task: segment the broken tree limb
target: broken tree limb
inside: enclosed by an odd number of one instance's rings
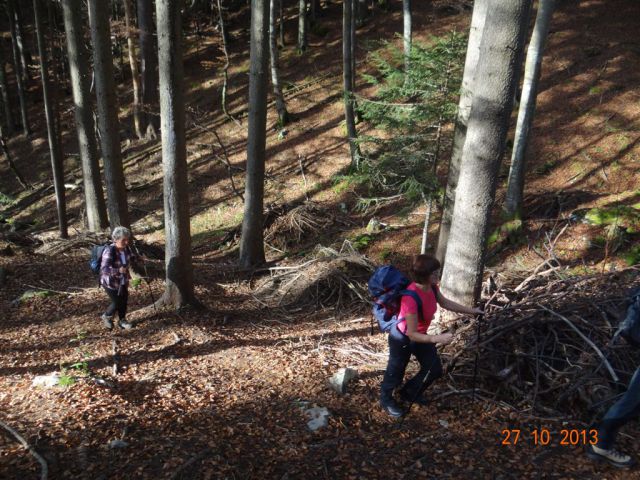
[[[4,430],[8,432],[40,463],[41,467],[41,473],[40,480],[46,480],[48,476],[48,466],[46,461],[18,432],[4,422],[0,421],[0,425]]]

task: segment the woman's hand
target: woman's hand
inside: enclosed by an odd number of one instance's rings
[[[124,274],[128,273],[127,272],[127,268],[125,267],[120,267],[119,269],[119,273]]]
[[[484,313],[483,309],[479,308],[473,308],[472,310],[472,314],[475,315],[484,315]]]
[[[435,336],[436,343],[440,344],[445,345],[452,343],[453,339],[453,334],[449,333],[443,333],[445,334],[440,334]]]

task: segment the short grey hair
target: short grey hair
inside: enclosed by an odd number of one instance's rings
[[[112,238],[115,242],[123,238],[131,238],[131,232],[128,228],[121,226],[115,227],[112,233]]]

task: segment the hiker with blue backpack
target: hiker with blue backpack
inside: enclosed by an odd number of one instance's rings
[[[99,260],[93,262],[99,264],[100,284],[104,289],[111,302],[106,311],[102,314],[101,318],[105,327],[111,330],[114,326],[113,319],[116,312],[118,313],[118,326],[122,329],[132,329],[132,324],[126,320],[128,300],[128,288],[131,278],[130,269],[131,265],[142,259],[133,253],[129,244],[131,240],[131,230],[118,225],[112,232],[112,243],[96,247],[95,255]]]
[[[369,281],[369,290],[375,299],[374,316],[378,321],[381,330],[388,332],[389,357],[381,388],[380,402],[383,409],[392,417],[400,417],[406,412],[394,397],[394,392],[402,383],[406,368],[413,353],[420,365],[420,370],[397,391],[400,399],[407,402],[424,405],[428,402],[422,393],[436,380],[443,375],[442,364],[436,348],[436,344],[446,345],[452,342],[454,336],[450,333],[435,335],[426,334],[438,306],[456,313],[474,315],[483,314],[482,309],[463,306],[444,297],[438,287],[440,271],[440,262],[431,256],[417,255],[413,261],[411,269],[412,282],[391,265],[378,268]]]

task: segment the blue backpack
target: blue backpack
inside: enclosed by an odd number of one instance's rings
[[[368,281],[368,290],[374,301],[373,314],[378,323],[379,327],[382,332],[391,332],[401,319],[398,317],[400,309],[401,296],[409,296],[413,298],[417,305],[420,318],[422,318],[422,302],[418,294],[414,291],[406,290],[406,287],[412,282],[392,265],[378,267]]]
[[[114,244],[108,243],[100,245],[95,245],[92,247],[90,260],[89,261],[89,266],[92,272],[97,275],[100,274],[102,258],[103,253],[106,248],[115,248]],[[115,252],[112,251],[112,259],[115,255]]]

